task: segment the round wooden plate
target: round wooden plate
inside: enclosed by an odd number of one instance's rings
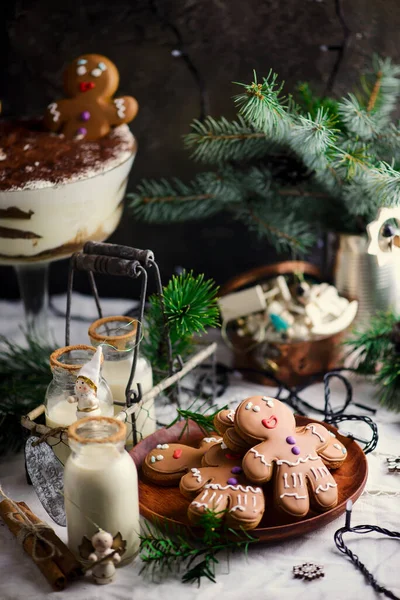
[[[332,472],[338,487],[339,501],[336,507],[324,513],[316,513],[310,512],[307,518],[296,521],[273,508],[270,485],[264,488],[266,499],[266,509],[262,520],[257,528],[250,532],[257,537],[263,542],[272,542],[305,534],[332,521],[345,512],[346,502],[350,499],[354,502],[361,495],[366,483],[368,472],[367,460],[361,448],[353,440],[340,436],[335,428],[324,423],[325,427],[335,433],[340,441],[346,446],[348,452],[346,462],[338,469]],[[160,443],[179,442],[183,444],[195,446],[205,435],[194,422],[190,423],[184,434],[180,437],[184,423],[180,422],[169,429],[161,429],[145,439],[132,449],[130,453],[135,462],[139,472],[139,497],[140,513],[150,521],[157,522],[164,520],[183,526],[191,526],[187,516],[187,508],[190,502],[181,495],[177,487],[159,487],[145,480],[142,475],[141,465],[148,452]],[[307,417],[296,416],[297,426],[302,426],[312,422],[319,422]]]

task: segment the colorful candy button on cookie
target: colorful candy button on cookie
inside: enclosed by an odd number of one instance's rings
[[[64,74],[64,88],[67,98],[53,102],[48,106],[44,119],[45,126],[51,131],[61,133],[67,138],[74,139],[96,140],[110,133],[111,127],[127,123],[134,119],[138,111],[138,104],[135,98],[128,96],[113,98],[119,84],[119,74],[115,65],[107,58],[101,55],[93,54],[86,54],[73,61],[67,68]]]
[[[326,511],[337,505],[337,484],[319,454],[324,452],[331,443],[331,437],[327,429],[319,424],[311,424],[297,430],[294,416],[288,406],[278,400],[264,396],[254,396],[243,401],[236,410],[235,421],[235,428],[242,437],[256,444],[244,456],[242,465],[244,472],[250,481],[260,484],[273,480],[275,502],[280,509],[296,517],[304,517],[310,509],[310,502],[317,511]]]
[[[206,451],[216,444],[220,445],[222,438],[213,437],[203,438],[198,448],[192,447],[179,443],[159,444],[152,450],[147,455],[142,465],[142,472],[148,480],[160,486],[174,486],[178,484],[182,476],[189,471],[193,473],[197,472],[202,463],[202,459]]]
[[[203,458],[203,467],[194,471],[189,472],[180,480],[180,492],[192,501],[188,509],[188,517],[194,524],[198,523],[205,511],[210,510],[214,511],[217,517],[225,520],[226,525],[235,529],[253,529],[260,523],[265,507],[265,501],[263,492],[261,488],[252,484],[246,477],[241,466],[241,457],[233,454],[222,444],[214,444],[205,454]]]

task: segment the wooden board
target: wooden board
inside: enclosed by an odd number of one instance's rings
[[[346,502],[350,498],[354,503],[361,494],[366,484],[368,472],[367,460],[360,446],[355,442],[345,437],[340,436],[335,428],[324,423],[325,427],[335,433],[339,439],[347,448],[347,459],[341,467],[333,473],[338,489],[339,501],[336,507],[324,513],[316,513],[310,512],[307,518],[297,521],[273,508],[270,485],[265,486],[266,508],[262,521],[256,529],[252,530],[252,534],[257,535],[262,542],[273,542],[302,535],[329,523],[345,512]],[[189,501],[181,495],[178,488],[170,487],[159,487],[144,480],[141,471],[141,465],[147,453],[158,444],[165,443],[180,442],[189,445],[194,445],[205,436],[195,423],[190,423],[189,428],[179,440],[184,423],[178,423],[169,429],[161,429],[138,444],[130,453],[139,471],[139,502],[141,514],[149,520],[155,522],[165,520],[184,526],[189,526],[189,521],[186,514]],[[297,427],[318,421],[305,417],[296,416]]]

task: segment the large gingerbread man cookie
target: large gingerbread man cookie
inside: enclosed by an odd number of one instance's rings
[[[254,440],[247,440],[242,437],[234,426],[235,410],[231,409],[229,410],[225,409],[218,412],[214,419],[214,425],[217,431],[223,436],[223,440],[229,449],[240,454],[245,454],[254,444]],[[339,468],[346,458],[347,454],[346,448],[336,437],[334,433],[328,431],[327,441],[326,446],[320,448],[318,452],[323,461],[331,470]],[[302,433],[305,430],[314,430],[315,424],[310,423],[308,425],[296,428],[296,432]]]
[[[316,510],[325,511],[335,507],[338,499],[337,484],[319,454],[329,448],[325,460],[344,456],[341,450],[333,448],[328,430],[318,423],[312,423],[297,430],[294,416],[288,407],[278,400],[263,396],[254,396],[243,401],[236,410],[235,419],[235,428],[241,436],[254,444],[243,458],[242,467],[249,480],[259,485],[273,479],[275,504],[286,512],[297,517],[303,517],[309,512],[310,502]]]
[[[236,529],[240,528],[253,529],[258,525],[264,512],[265,504],[263,490],[259,487],[254,485],[246,478],[241,465],[241,457],[230,452],[223,442],[214,445],[206,452],[203,458],[203,467],[190,472],[183,476],[180,482],[180,490],[182,494],[192,500],[188,510],[189,519],[194,523],[198,523],[205,510],[213,510],[218,518],[224,519],[227,526]]]
[[[110,60],[103,56],[95,54],[86,54],[73,61],[67,68],[64,74],[64,89],[68,98],[53,102],[48,106],[44,120],[45,126],[51,131],[64,134],[66,138],[83,138],[87,140],[96,140],[108,134],[112,126],[115,126],[132,121],[138,112],[138,104],[135,98],[128,96],[113,98],[119,83],[119,74],[117,68]]]
[[[202,440],[198,448],[192,447],[178,443],[169,443],[159,444],[147,454],[142,465],[142,470],[147,479],[160,486],[173,486],[178,485],[179,481],[183,475],[189,471],[196,474],[201,465],[204,454],[215,444],[222,442],[222,438],[214,437],[207,437]]]

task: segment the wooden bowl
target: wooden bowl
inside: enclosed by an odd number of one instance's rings
[[[273,361],[278,367],[276,374],[280,381],[290,386],[295,386],[303,384],[314,377],[335,369],[341,364],[341,344],[345,335],[345,330],[334,335],[307,341],[283,342],[269,342],[262,358],[266,358],[265,366],[261,364],[251,336],[240,337],[234,333],[229,336],[234,347],[234,367],[239,370],[243,370],[243,376],[247,379],[263,385],[274,385],[273,381],[261,372],[251,372],[251,370],[259,371],[264,369],[268,370],[268,360]],[[322,277],[318,267],[310,263],[302,261],[285,261],[279,263],[258,267],[234,277],[221,288],[220,295],[222,296],[262,282],[279,275],[286,275],[298,271],[320,282]]]
[[[265,489],[266,501],[266,511],[260,524],[256,529],[251,530],[251,534],[257,536],[262,542],[273,542],[302,535],[329,523],[345,512],[347,500],[356,501],[364,489],[367,479],[368,469],[366,457],[357,443],[350,439],[339,435],[334,427],[324,423],[325,427],[334,433],[347,449],[347,458],[343,465],[337,470],[332,472],[338,487],[339,502],[336,507],[324,513],[318,513],[310,512],[306,518],[296,521],[292,518],[280,512],[273,507],[271,492],[271,486],[267,485]],[[178,487],[159,487],[145,480],[141,471],[141,465],[148,452],[158,444],[179,442],[183,444],[195,446],[205,435],[195,423],[191,422],[186,432],[179,439],[183,426],[183,421],[168,429],[161,429],[145,439],[132,449],[130,453],[139,471],[139,505],[141,515],[156,524],[165,521],[189,528],[190,524],[187,515],[189,501],[180,494]],[[296,416],[296,426],[302,426],[312,422],[319,422],[308,417]]]

